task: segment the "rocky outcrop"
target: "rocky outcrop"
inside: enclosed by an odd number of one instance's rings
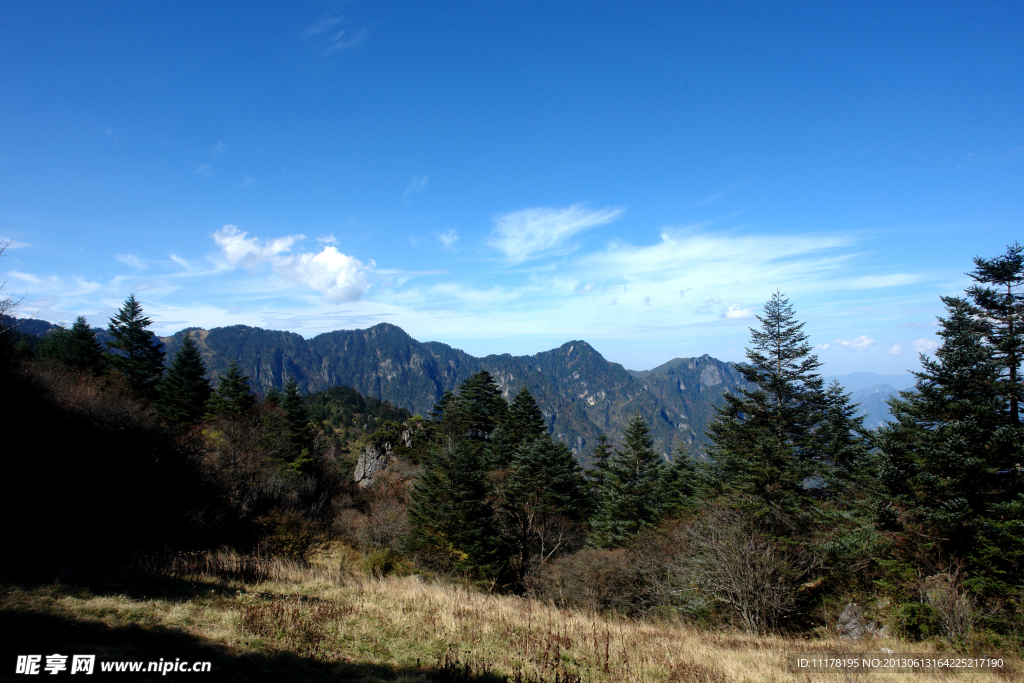
[[[368,444],[358,460],[353,476],[355,483],[362,488],[367,488],[372,485],[374,477],[385,470],[394,459],[394,445],[389,441],[385,440],[378,442],[372,442]],[[412,429],[404,429],[399,436],[400,445],[407,450],[412,447]]]
[[[840,638],[857,641],[873,637],[879,634],[879,627],[873,620],[866,618],[864,608],[854,603],[849,603],[838,617],[836,629]]]

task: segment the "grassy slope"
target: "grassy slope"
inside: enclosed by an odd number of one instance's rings
[[[376,579],[321,568],[305,569],[277,562],[264,564],[245,581],[215,577],[198,562],[158,575],[129,572],[70,572],[42,581],[5,577],[0,605],[0,627],[12,636],[3,646],[10,651],[0,676],[10,675],[13,654],[98,654],[97,660],[213,660],[215,680],[457,681],[497,682],[508,676],[517,681],[613,681],[619,683],[666,681],[847,681],[839,675],[793,675],[786,670],[785,652],[878,652],[883,645],[900,652],[935,653],[935,643],[913,644],[879,641],[862,644],[701,631],[675,624],[646,624],[557,609],[528,599],[487,594],[413,576]],[[992,674],[976,673],[953,676],[958,681],[1009,680]],[[196,674],[172,674],[131,680],[197,680]],[[905,675],[874,674],[864,679],[878,682],[907,680]],[[223,570],[223,560],[212,565]]]

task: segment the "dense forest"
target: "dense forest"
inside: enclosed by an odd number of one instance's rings
[[[69,556],[101,563],[220,547],[305,561],[330,544],[340,543],[360,551],[369,571],[380,574],[422,572],[465,581],[486,590],[532,595],[563,605],[651,618],[670,617],[709,627],[739,627],[754,635],[780,631],[814,633],[855,602],[865,623],[905,639],[939,637],[964,650],[1024,648],[1024,499],[1021,356],[1024,352],[1024,250],[1015,244],[999,257],[975,259],[971,286],[962,297],[945,297],[934,357],[922,356],[915,387],[889,402],[893,421],[870,431],[840,384],[825,384],[795,308],[781,292],[771,296],[751,333],[746,364],[738,366],[748,387],[723,394],[708,430],[708,461],[697,460],[682,444],[668,460],[655,449],[650,425],[638,411],[621,431],[600,437],[586,457],[588,469],[549,431],[539,404],[525,386],[508,401],[487,369],[478,371],[441,397],[425,419],[344,386],[304,395],[294,378],[259,395],[239,364],[230,364],[213,383],[193,335],[184,333],[169,362],[134,294],[110,320],[102,343],[84,317],[32,339],[15,329],[0,329],[0,372],[5,404],[5,544],[10,556],[40,560]],[[360,457],[384,452],[387,466],[365,486],[352,481]],[[17,302],[7,297],[0,313],[12,315]]]

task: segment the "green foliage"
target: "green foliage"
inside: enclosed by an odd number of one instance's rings
[[[668,465],[661,468],[661,475],[658,482],[658,491],[657,495],[661,503],[663,513],[670,515],[679,515],[694,508],[698,503],[701,479],[698,470],[697,463],[691,458],[687,449],[683,444],[676,448],[672,461]]]
[[[524,386],[519,390],[512,403],[500,418],[498,426],[493,433],[489,446],[487,458],[491,469],[503,469],[509,466],[517,450],[522,445],[547,434],[543,415],[528,389]]]
[[[500,552],[500,539],[494,526],[493,513],[487,501],[488,491],[483,463],[477,448],[473,448],[468,441],[445,436],[434,443],[429,458],[412,490],[409,518],[411,530],[410,547],[417,552],[425,563],[441,571],[470,574],[482,578],[493,578],[505,574],[505,569]]]
[[[638,411],[632,419],[623,434],[623,450],[616,449],[614,454],[609,460],[603,483],[598,493],[597,510],[591,521],[592,532],[590,541],[594,546],[607,548],[620,546],[641,532],[653,526],[662,515],[662,502],[660,492],[663,465],[660,456],[653,451],[653,443],[648,425]]]
[[[224,417],[231,419],[237,419],[251,410],[255,404],[255,398],[248,385],[249,377],[242,374],[237,362],[232,362],[225,373],[219,378],[217,387],[211,396],[207,405],[207,410],[209,418]]]
[[[893,612],[891,623],[894,634],[907,640],[918,641],[926,639],[937,633],[937,621],[935,609],[930,605],[918,602],[900,604]]]
[[[107,356],[97,339],[94,331],[89,326],[85,317],[79,315],[70,329],[55,325],[43,339],[37,352],[40,357],[54,359],[73,369],[99,374],[104,370],[107,364]]]
[[[745,353],[751,364],[739,367],[746,380],[757,387],[753,390],[741,389],[738,395],[726,394],[726,406],[718,410],[718,417],[708,430],[713,441],[711,474],[724,491],[752,497],[765,506],[792,514],[805,507],[811,492],[804,484],[809,478],[821,475],[816,428],[820,421],[823,404],[822,380],[815,371],[821,365],[814,354],[788,300],[777,291],[765,305],[760,329],[751,328],[752,348]]]
[[[160,381],[157,390],[156,407],[161,416],[172,422],[182,424],[197,424],[202,421],[206,413],[207,404],[211,391],[204,364],[191,334],[187,333],[169,367]]]
[[[151,397],[155,394],[157,384],[163,372],[164,353],[160,346],[159,340],[147,329],[152,323],[151,319],[143,315],[143,309],[132,293],[114,317],[110,319],[108,331],[113,338],[107,345],[116,352],[109,355],[110,364],[127,378],[129,385],[139,396]]]
[[[258,520],[262,524],[265,533],[263,545],[270,554],[304,562],[308,560],[312,554],[326,547],[328,537],[320,525],[309,519],[299,511],[276,509]]]
[[[363,431],[373,431],[388,422],[401,423],[411,418],[409,411],[372,397],[365,397],[351,387],[338,386],[307,395],[304,400],[309,411],[311,420],[317,423],[326,423],[335,429],[354,428]]]
[[[923,357],[915,391],[889,401],[895,421],[879,430],[876,442],[882,452],[880,476],[888,503],[899,510],[905,531],[936,543],[941,551],[960,558],[974,558],[973,571],[1020,580],[1020,552],[1013,552],[1020,535],[1020,508],[1012,505],[1024,486],[1015,465],[1021,460],[1015,430],[1006,425],[1006,400],[997,387],[1001,371],[990,346],[984,344],[985,324],[976,318],[966,300],[945,296],[948,316],[940,319],[942,343],[934,360]]]

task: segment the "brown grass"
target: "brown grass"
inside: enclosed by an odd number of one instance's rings
[[[786,667],[786,653],[877,652],[884,646],[899,652],[935,653],[935,644],[875,641],[859,644],[830,640],[748,636],[742,633],[701,631],[679,623],[646,623],[566,610],[519,597],[483,593],[473,589],[415,576],[378,579],[359,575],[350,556],[339,549],[330,562],[312,566],[255,558],[243,558],[227,553],[146,560],[143,564],[168,576],[192,578],[196,591],[189,600],[129,597],[128,593],[101,595],[59,584],[28,588],[7,586],[0,608],[57,614],[78,620],[98,620],[112,627],[134,624],[150,628],[174,628],[237,653],[291,653],[315,662],[372,664],[377,667],[375,676],[345,680],[497,681],[579,683],[730,682],[846,681],[854,679],[832,674],[792,674]],[[927,677],[969,682],[1007,679],[993,674],[978,672]],[[860,678],[875,683],[906,680],[906,675],[874,674]],[[394,671],[394,678],[380,678],[381,670]]]

